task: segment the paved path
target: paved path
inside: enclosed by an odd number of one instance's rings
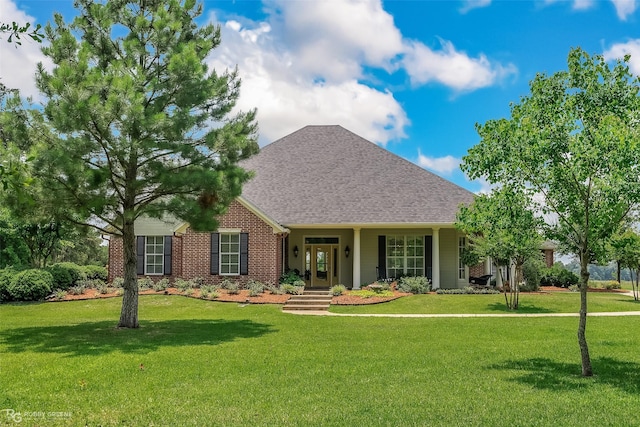
[[[473,314],[372,314],[340,313],[325,311],[299,310],[301,311],[290,311],[290,313],[300,315],[330,316],[347,317],[379,317],[402,318],[478,318],[482,317],[491,318],[526,317],[578,317],[580,313],[495,313]],[[640,311],[627,311],[623,312],[598,312],[588,313],[588,317],[607,317],[630,316],[640,316]],[[633,293],[630,291],[619,294],[633,297]]]
[[[301,310],[297,311],[289,311],[288,313],[299,315],[332,316],[343,317],[381,317],[404,318],[476,318],[485,317],[489,318],[528,317],[578,317],[580,313],[505,313],[461,314],[378,314],[370,313],[366,314],[362,313],[337,313],[326,311]],[[600,312],[588,313],[588,317],[607,317],[630,316],[640,316],[640,311],[628,311],[624,312]]]

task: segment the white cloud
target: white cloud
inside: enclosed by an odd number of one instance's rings
[[[573,6],[572,6],[574,10],[587,10],[594,6],[594,0],[574,0],[573,2]]]
[[[637,6],[636,0],[611,0],[616,10],[617,15],[620,20],[625,21],[629,15],[633,14],[636,10]]]
[[[415,85],[433,82],[447,86],[457,91],[467,91],[494,84],[515,69],[512,65],[493,64],[482,54],[476,60],[456,50],[450,42],[443,41],[441,50],[429,50],[422,43],[405,39],[394,23],[393,17],[384,10],[380,0],[303,1],[265,0],[265,11],[267,15],[264,21],[254,22],[242,17],[222,22],[222,43],[212,54],[209,65],[218,70],[238,66],[243,83],[238,107],[244,109],[258,107],[258,118],[261,130],[261,142],[270,141],[307,124],[341,124],[368,139],[382,144],[405,137],[404,128],[410,124],[405,112],[390,90],[370,82],[373,78],[366,70],[375,69],[393,73],[403,66]],[[217,22],[217,17],[212,14],[210,19]]]
[[[241,25],[238,21],[228,21],[223,28],[223,41],[210,59],[210,66],[218,71],[233,67],[237,64],[242,81],[241,95],[237,107],[246,110],[257,107],[262,144],[272,141],[308,124],[339,124],[368,139],[382,144],[405,137],[404,129],[409,123],[405,111],[389,91],[380,91],[363,84],[357,80],[358,69],[340,78],[325,79],[324,75],[310,72],[306,64],[300,64],[295,53],[283,46],[273,34],[272,26],[266,22]]]
[[[613,44],[610,48],[603,53],[605,60],[609,61],[622,58],[627,54],[631,55],[629,66],[631,72],[636,75],[640,75],[640,39],[636,39],[623,43]]]
[[[394,68],[392,61],[402,50],[402,35],[395,25],[393,17],[383,10],[380,0],[312,1],[272,0],[266,3],[272,7],[271,24],[295,56],[299,70],[314,75],[319,75],[328,80],[342,80],[360,76],[362,64],[383,68],[389,72]]]
[[[442,50],[433,50],[419,42],[410,42],[407,47],[407,51],[403,63],[410,77],[413,84],[425,84],[431,82],[437,82],[443,84],[459,91],[468,91],[492,85],[501,79],[516,72],[516,68],[512,63],[505,66],[498,64],[492,64],[485,55],[481,54],[476,58],[472,58],[463,52],[457,51],[450,41],[441,40]]]
[[[19,89],[23,96],[31,96],[35,99],[39,99],[39,93],[35,85],[35,78],[36,66],[38,62],[42,62],[49,70],[52,66],[52,62],[41,53],[41,45],[28,37],[23,36],[19,39],[22,43],[19,47],[13,43],[8,43],[6,39],[6,34],[3,34],[0,43],[0,77],[3,84],[10,88]],[[17,8],[16,4],[9,0],[0,0],[0,15],[2,22],[9,23],[14,21],[22,25],[30,23],[34,26],[35,19]]]
[[[491,4],[492,0],[463,0],[463,4],[461,8],[460,7],[460,12],[464,14],[473,9],[488,7]]]
[[[428,169],[442,174],[449,175],[454,171],[458,169],[461,162],[461,159],[449,155],[442,157],[432,157],[424,155],[419,152],[418,159],[418,165]]]

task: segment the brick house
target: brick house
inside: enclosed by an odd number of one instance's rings
[[[206,282],[217,283],[227,278],[242,282],[252,279],[276,283],[282,272],[290,269],[299,271],[309,287],[325,287],[340,284],[356,288],[380,278],[391,278],[406,274],[427,276],[432,279],[433,287],[457,288],[467,286],[469,276],[479,276],[490,271],[490,265],[484,264],[469,268],[460,261],[460,254],[466,243],[466,237],[455,229],[454,223],[459,204],[473,201],[472,193],[378,146],[339,126],[307,126],[266,146],[256,155],[240,164],[246,169],[254,171],[255,177],[244,186],[242,195],[233,202],[214,233],[195,232],[179,221],[143,219],[136,222],[138,275],[174,278],[204,278]],[[122,241],[112,237],[109,249],[109,279],[122,275]]]

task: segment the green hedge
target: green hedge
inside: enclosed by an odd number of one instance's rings
[[[92,280],[99,279],[103,281],[107,281],[107,270],[105,267],[93,265],[86,265],[81,268],[83,269],[87,279]]]
[[[65,291],[74,285],[73,277],[69,269],[59,264],[53,264],[45,269],[52,275],[53,279],[53,289],[59,289]]]
[[[0,270],[0,301],[7,301],[11,299],[8,292],[8,288],[12,278],[17,272],[11,267],[7,267],[7,268]]]
[[[7,288],[10,300],[23,301],[34,301],[41,300],[51,293],[53,282],[53,277],[49,271],[34,269],[25,270],[15,274],[11,280]]]

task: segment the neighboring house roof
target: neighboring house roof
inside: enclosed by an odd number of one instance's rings
[[[243,168],[255,171],[255,177],[243,186],[242,197],[279,223],[288,227],[310,225],[340,225],[453,224],[459,204],[473,202],[472,193],[402,158],[339,126],[307,126],[266,146],[258,154],[240,163]]]

